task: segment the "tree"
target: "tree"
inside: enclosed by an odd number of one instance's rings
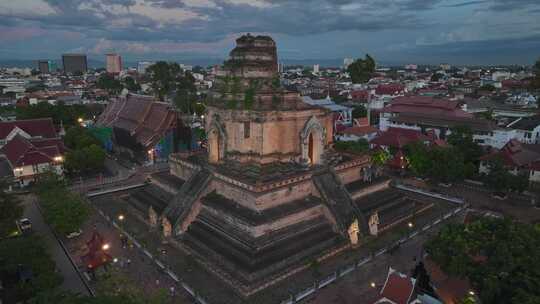
[[[487,91],[492,92],[496,90],[495,86],[494,86],[490,84],[486,84],[479,87],[479,91]]]
[[[360,118],[367,117],[367,110],[364,106],[360,105],[358,106],[356,106],[353,108],[352,115],[353,118]]]
[[[104,73],[99,76],[99,77],[96,82],[96,86],[101,89],[105,90],[110,94],[116,95],[120,93],[122,91],[123,87],[122,83],[112,75],[108,73]]]
[[[60,285],[62,278],[55,270],[55,263],[51,258],[42,240],[38,236],[30,235],[29,236],[7,239],[0,241],[0,255],[1,259],[0,268],[0,272],[4,278],[15,278],[15,280],[7,280],[3,282],[3,286],[6,290],[10,290],[17,302],[23,302],[37,295],[37,294],[51,290]],[[17,274],[21,267],[31,271],[31,277],[29,282],[17,281]]]
[[[366,54],[365,59],[360,59],[355,60],[352,64],[350,64],[347,70],[351,78],[353,83],[367,83],[370,79],[375,71],[376,64],[374,59],[368,54]]]
[[[430,81],[433,82],[438,82],[445,76],[439,73],[434,73],[431,77]]]
[[[337,141],[334,146],[334,147],[337,151],[353,153],[363,153],[368,151],[369,149],[369,144],[367,140],[362,138],[356,141]]]
[[[197,101],[197,92],[195,84],[195,80],[193,76],[190,72],[187,72],[183,75],[178,75],[176,79],[175,87],[176,93],[174,100],[176,107],[183,113],[190,114],[194,113],[194,106]]]
[[[438,235],[426,243],[426,250],[430,256],[445,272],[455,276],[468,278],[479,293],[480,300],[484,303],[536,303],[540,296],[540,268],[537,262],[540,258],[540,229],[532,225],[518,222],[513,222],[507,219],[483,218],[467,225],[459,224],[451,224],[442,228]]]
[[[473,132],[469,127],[465,126],[458,126],[452,129],[451,128],[451,133],[447,139],[448,143],[455,147],[463,154],[464,160],[467,163],[477,163],[479,158],[483,154],[482,149],[473,139]]]
[[[464,161],[463,154],[457,149],[452,147],[450,148],[442,148],[436,147],[431,150],[431,163],[432,165],[428,173],[434,178],[443,182],[453,182],[463,178],[464,176]]]
[[[432,161],[431,156],[426,145],[421,142],[417,142],[409,144],[405,147],[405,152],[409,166],[409,167],[416,176],[424,177],[424,176],[428,175],[430,169],[432,165]]]
[[[0,239],[16,231],[15,221],[20,218],[23,212],[23,208],[20,206],[20,202],[13,194],[6,192],[8,185],[7,181],[4,179],[0,179]]]
[[[164,101],[165,96],[170,93],[174,91],[176,87],[177,76],[182,73],[182,69],[180,67],[177,63],[168,63],[164,61],[159,61],[154,64],[148,67],[146,71],[146,74],[149,80],[151,88],[156,96],[159,100]]]
[[[81,226],[86,220],[90,213],[88,205],[76,194],[69,191],[61,180],[53,173],[46,173],[41,176],[34,189],[44,210],[45,219],[58,233],[67,234],[79,230]]]
[[[495,158],[488,162],[488,168],[489,172],[486,177],[485,180],[487,186],[494,190],[501,191],[505,192],[510,190],[518,192],[523,192],[528,188],[529,184],[529,177],[525,174],[519,173],[515,175],[509,172],[504,166],[503,160],[499,158]]]
[[[141,90],[141,86],[135,81],[133,77],[125,77],[125,79],[123,81],[123,86],[129,91],[133,92],[137,92]]]
[[[64,138],[64,142],[66,146],[72,149],[81,149],[89,146],[93,144],[99,145],[100,143],[86,128],[79,126],[73,126],[68,129]]]
[[[372,161],[373,164],[380,167],[384,166],[390,157],[390,155],[386,150],[380,149],[373,153],[371,157]]]

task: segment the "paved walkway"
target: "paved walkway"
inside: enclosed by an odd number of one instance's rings
[[[30,219],[34,233],[40,236],[43,240],[52,258],[55,262],[57,268],[60,272],[63,278],[61,289],[84,295],[89,295],[89,291],[84,284],[76,270],[50,228],[46,223],[36,204],[37,203],[34,195],[25,195],[22,204],[24,207],[24,216]]]
[[[119,272],[126,276],[135,283],[137,287],[141,288],[146,296],[150,296],[155,295],[161,288],[169,291],[171,286],[175,288],[175,293],[174,297],[168,297],[166,304],[180,304],[193,303],[191,297],[186,293],[164,272],[160,270],[155,263],[134,246],[127,246],[122,249],[122,243],[120,239],[120,232],[111,225],[96,213],[93,213],[88,222],[83,225],[83,234],[77,238],[69,240],[66,245],[77,263],[81,263],[80,259],[87,251],[85,242],[90,239],[94,229],[98,231],[110,245],[110,255],[118,260],[106,271]],[[96,282],[91,282],[92,286],[96,286]],[[97,271],[100,273],[105,270],[101,269]],[[82,264],[79,268],[83,268]]]

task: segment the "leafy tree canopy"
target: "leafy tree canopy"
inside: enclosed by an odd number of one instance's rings
[[[20,202],[13,194],[6,192],[6,190],[8,187],[6,180],[0,178],[0,239],[16,231],[15,221],[21,217],[23,212]]]
[[[125,77],[123,81],[123,86],[129,91],[133,92],[137,92],[141,90],[141,86],[137,83],[133,77]]]
[[[110,94],[116,95],[120,93],[124,87],[121,81],[117,79],[111,74],[107,73],[102,73],[99,77],[96,82],[96,86],[101,89],[105,90]]]
[[[67,234],[79,230],[81,226],[86,220],[90,213],[89,206],[76,194],[68,190],[64,182],[59,179],[54,173],[46,173],[41,176],[33,191],[38,195],[39,201],[44,210],[45,219],[58,233]]]
[[[363,153],[368,151],[369,149],[369,144],[367,140],[365,139],[360,139],[356,141],[339,141],[335,143],[334,147],[337,151],[355,153]]]
[[[426,244],[426,249],[432,259],[447,273],[461,277],[467,277],[479,293],[482,303],[540,303],[540,267],[538,263],[540,256],[540,227],[527,224],[498,219],[483,218],[467,225],[449,225],[444,227],[437,236]]]
[[[352,117],[355,118],[360,118],[367,117],[367,109],[363,106],[359,105],[361,106],[355,106],[352,112]]]
[[[465,162],[470,163],[474,163],[478,162],[478,158],[483,155],[482,148],[478,144],[474,142],[473,138],[473,134],[472,130],[468,127],[464,126],[459,126],[452,129],[450,134],[447,139],[448,143],[457,148],[463,155]]]
[[[356,60],[347,68],[347,72],[348,72],[351,78],[353,83],[367,83],[370,79],[375,71],[376,64],[374,59],[368,54],[367,54],[364,59],[360,58]]]
[[[154,64],[150,66],[146,69],[146,74],[150,82],[150,85],[156,96],[163,102],[166,95],[172,92],[176,89],[176,80],[179,74],[183,72],[179,65],[177,63],[161,61],[159,61]]]
[[[96,113],[92,111],[92,109],[83,105],[66,105],[60,102],[56,105],[52,105],[46,102],[40,102],[40,103],[23,107],[16,107],[16,115],[17,119],[27,119],[48,118],[52,118],[55,124],[59,125],[61,122],[65,126],[77,125],[78,118],[88,119],[93,117]]]
[[[20,301],[27,300],[42,292],[53,289],[61,284],[62,280],[61,276],[55,272],[55,265],[41,239],[36,236],[31,235],[29,236],[7,239],[0,241],[0,255],[2,263],[0,263],[0,272],[6,279],[3,283],[5,289],[9,290],[13,297]],[[32,276],[29,282],[21,282],[17,280],[17,274],[21,267],[32,272]]]

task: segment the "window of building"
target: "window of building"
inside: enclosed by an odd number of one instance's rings
[[[249,138],[250,136],[250,122],[244,122],[244,138]]]

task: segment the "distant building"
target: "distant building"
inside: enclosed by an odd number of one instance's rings
[[[87,63],[87,58],[85,54],[64,54],[62,55],[62,59],[63,69],[65,74],[86,73],[88,68]]]
[[[320,66],[319,64],[315,64],[313,67],[313,73],[318,74],[320,70]]]
[[[38,69],[40,73],[45,74],[49,74],[57,71],[57,67],[56,63],[52,60],[39,60],[38,63]]]
[[[43,74],[47,74],[51,72],[49,69],[49,60],[41,60],[39,61],[38,62],[38,68],[39,72]]]
[[[354,59],[352,58],[345,58],[343,61],[343,68],[346,70],[349,66],[350,65],[354,62]]]
[[[139,61],[137,70],[139,74],[144,74],[149,66],[153,65],[155,63],[151,62],[143,61],[144,62],[140,62]]]
[[[116,54],[107,54],[106,57],[106,70],[108,73],[115,74],[119,74],[122,70],[122,60],[120,55]]]
[[[446,63],[442,63],[441,65],[440,63],[440,68],[445,71],[447,71],[451,69],[453,67],[450,64]]]
[[[417,70],[418,66],[419,65],[413,64],[408,64],[403,67],[407,70]]]

